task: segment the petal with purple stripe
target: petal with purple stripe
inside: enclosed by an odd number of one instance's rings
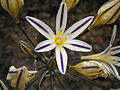
[[[120,57],[114,56],[109,57],[112,59],[113,59],[113,64],[120,67]]]
[[[72,39],[76,37],[86,29],[92,21],[93,20],[93,16],[88,16],[90,17],[87,17],[77,22],[70,27],[65,33],[65,35],[68,34],[68,37],[66,38]]]
[[[92,49],[91,45],[88,44],[84,42],[79,40],[77,40],[73,39],[75,40],[69,40],[71,39],[67,40],[63,46],[74,51],[78,51],[87,52],[91,51]]]
[[[47,38],[49,39],[53,39],[51,38],[55,36],[55,35],[53,31],[52,31],[50,27],[40,20],[33,17],[31,17],[27,16],[26,19],[27,19],[29,23],[33,25],[33,28],[34,26],[37,30],[38,31]]]
[[[56,33],[58,33],[60,32],[61,29],[63,33],[66,27],[67,19],[67,7],[65,3],[63,2],[62,2],[58,11],[56,18]]]
[[[64,48],[62,47],[56,47],[55,54],[56,52],[56,60],[58,67],[59,71],[63,74],[65,74],[67,66],[67,54]]]
[[[56,45],[51,42],[53,41],[49,40],[46,40],[41,42],[36,46],[35,51],[38,52],[44,52],[54,49]]]
[[[114,46],[116,47],[112,47],[111,50],[112,51],[112,55],[119,54],[120,52],[120,46]]]

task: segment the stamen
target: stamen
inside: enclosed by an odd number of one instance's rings
[[[58,46],[62,46],[65,42],[67,38],[66,39],[67,34],[62,37],[62,32],[61,32],[57,34],[56,34],[54,39],[54,43]]]

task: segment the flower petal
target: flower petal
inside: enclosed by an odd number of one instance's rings
[[[116,68],[110,61],[106,61],[109,65],[111,68],[111,72],[113,73],[110,73],[116,77],[120,75],[119,74]],[[120,77],[119,76],[119,78],[120,78]]]
[[[115,55],[120,53],[120,46],[116,46],[111,48],[112,55]]]
[[[115,65],[119,67],[120,67],[120,57],[119,57],[115,60],[114,65]]]
[[[55,50],[56,54],[56,61],[59,69],[62,74],[65,74],[67,66],[67,54],[64,48],[62,47],[56,47],[56,52]]]
[[[82,41],[78,40],[74,40],[76,39],[72,40],[67,40],[65,44],[63,46],[69,49],[76,51],[88,52],[92,50],[92,46]]]
[[[36,46],[35,51],[38,52],[45,52],[53,49],[53,47],[54,49],[56,45],[51,43],[54,42],[50,40],[46,40],[41,42]]]
[[[108,56],[110,53],[111,55],[110,51],[111,53],[111,48],[114,42],[116,35],[117,30],[117,26],[115,24],[114,26],[111,38],[109,45],[105,50],[100,53],[102,55],[103,53],[104,57],[103,58]]]
[[[68,37],[66,38],[72,39],[76,37],[86,29],[92,21],[94,17],[92,16],[88,16],[90,17],[87,17],[79,21],[74,24],[66,31],[64,35],[68,34]]]
[[[56,34],[60,32],[61,29],[62,31],[63,33],[66,27],[67,19],[67,8],[66,3],[62,2],[58,11],[56,18]]]
[[[54,32],[52,31],[50,27],[40,20],[33,17],[26,16],[26,18],[31,25],[32,23],[33,27],[34,27],[43,35],[47,38],[50,39],[55,36]]]

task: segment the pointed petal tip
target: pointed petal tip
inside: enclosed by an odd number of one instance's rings
[[[65,72],[59,72],[64,75],[65,75]]]
[[[91,52],[92,50],[92,46],[90,44],[87,48],[87,50],[83,52]]]
[[[64,4],[65,5],[67,4],[65,2],[61,2],[61,6],[62,5]]]
[[[92,21],[94,18],[94,16],[88,16]]]
[[[28,20],[30,17],[31,16],[28,16],[24,17]]]
[[[40,52],[41,51],[37,50],[38,48],[37,47],[33,50],[36,52]]]
[[[27,16],[25,17],[27,21],[31,21],[33,17],[29,16]]]

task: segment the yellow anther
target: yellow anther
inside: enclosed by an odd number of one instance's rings
[[[55,44],[57,44],[57,46],[61,46],[65,43],[66,39],[65,39],[67,35],[67,34],[62,37],[62,32],[58,32],[60,33],[56,34],[54,41]]]

